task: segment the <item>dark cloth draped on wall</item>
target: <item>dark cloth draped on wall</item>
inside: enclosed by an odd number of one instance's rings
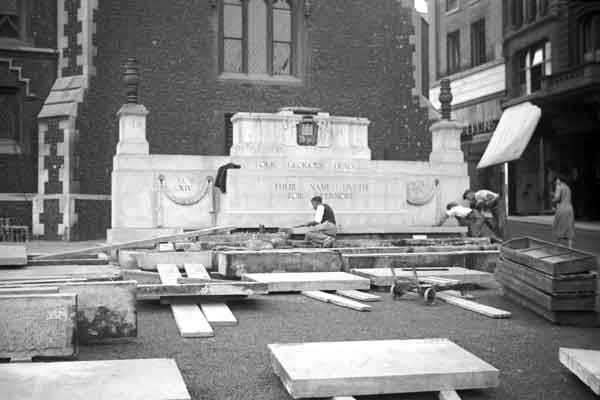
[[[230,169],[240,169],[241,167],[240,165],[230,162],[218,168],[217,174],[215,180],[214,186],[219,188],[222,193],[226,193],[227,177],[227,171]]]

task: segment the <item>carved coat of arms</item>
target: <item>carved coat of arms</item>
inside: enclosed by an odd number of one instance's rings
[[[417,206],[421,206],[426,204],[430,202],[433,198],[436,192],[438,184],[438,180],[437,179],[433,180],[417,180],[409,182],[406,187],[406,195],[407,203]]]
[[[318,134],[318,124],[314,121],[312,117],[304,117],[301,122],[297,123],[297,141],[298,145],[305,146],[314,146],[317,144]]]

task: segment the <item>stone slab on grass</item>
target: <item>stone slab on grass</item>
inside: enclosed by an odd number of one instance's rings
[[[349,290],[353,289],[360,290],[367,290],[371,287],[369,279],[342,272],[313,272],[287,273],[265,273],[243,274],[242,279],[246,281],[259,282],[268,284],[268,292],[287,292],[313,290],[333,291],[336,290]]]
[[[600,396],[600,351],[596,350],[591,350],[571,348],[565,348],[561,347],[559,350],[559,361],[589,387],[596,395]]]
[[[274,249],[272,250],[261,250],[257,251],[243,250],[223,251],[217,252],[218,268],[218,272],[224,276],[231,277],[240,277],[246,273],[294,272],[333,272],[342,270],[342,262],[338,253],[334,251],[326,249]]]
[[[77,296],[73,294],[39,294],[19,295],[0,295],[0,358],[9,358],[14,361],[23,360],[29,360],[33,357],[74,357],[77,353],[76,333],[77,329],[76,317],[77,305]],[[0,383],[0,387],[4,390],[4,385]]]
[[[268,344],[274,371],[281,379],[289,394],[294,398],[369,395],[439,391],[443,390],[482,389],[499,386],[499,371],[491,365],[450,341],[446,339],[414,339],[402,340],[295,343],[289,344]]]
[[[173,359],[137,359],[129,360],[82,361],[49,363],[11,364],[0,365],[0,387],[2,387],[2,398],[13,400],[87,400],[91,399],[108,400],[190,400],[190,396],[177,365]]]

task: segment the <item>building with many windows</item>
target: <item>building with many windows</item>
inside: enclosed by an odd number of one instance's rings
[[[551,0],[509,0],[504,2],[504,52],[506,60],[507,96],[503,106],[509,107],[529,101],[541,108],[541,118],[522,157],[509,165],[509,201],[511,214],[543,214],[552,212],[551,196],[553,188],[552,180],[557,173],[566,177],[572,189],[576,218],[583,220],[600,220],[600,207],[598,200],[600,193],[600,112],[600,2]]]
[[[501,100],[505,97],[505,64],[502,52],[502,2],[495,0],[432,0],[428,2],[430,49],[429,63],[431,88],[429,96],[433,105],[439,109],[438,99],[440,87],[440,79],[447,78],[451,80],[453,118],[465,122],[462,138],[463,151],[469,166],[470,185],[474,188],[486,188],[498,191],[502,190],[501,168],[489,168],[477,171],[476,167],[502,114]]]
[[[189,0],[9,0],[0,2],[0,164],[6,177],[0,181],[0,216],[13,217],[14,223],[31,225],[35,234],[48,239],[102,237],[109,226],[112,161],[118,139],[117,112],[124,101],[121,65],[130,57],[137,57],[141,71],[141,102],[149,109],[147,133],[151,153],[227,155],[231,144],[231,116],[238,111],[273,112],[284,106],[318,107],[332,114],[370,118],[369,145],[374,159],[427,160],[431,149],[427,103],[423,95],[429,85],[427,73],[422,74],[421,61],[426,55],[426,37],[415,33],[427,31],[427,25],[408,0]]]

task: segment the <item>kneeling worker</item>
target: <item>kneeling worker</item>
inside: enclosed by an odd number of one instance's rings
[[[312,228],[305,234],[305,240],[310,241],[314,246],[329,247],[333,247],[337,230],[335,216],[333,210],[328,204],[324,204],[320,196],[316,196],[311,199],[312,206],[315,211],[314,219],[308,223],[299,226],[307,226]]]

